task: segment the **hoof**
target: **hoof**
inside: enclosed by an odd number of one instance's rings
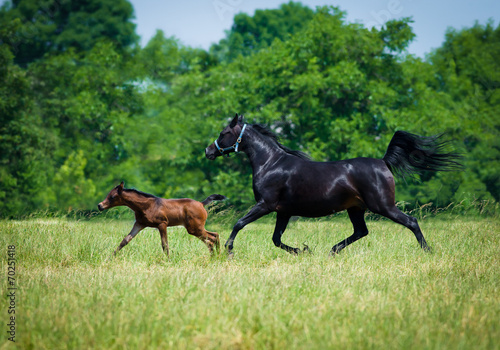
[[[433,249],[429,246],[427,245],[421,248],[425,251],[425,252],[430,254],[434,253]]]
[[[333,250],[331,250],[329,254],[330,257],[334,257],[338,255],[339,253],[339,251]]]
[[[312,250],[304,243],[303,244],[303,249],[302,253],[307,253],[312,254]]]

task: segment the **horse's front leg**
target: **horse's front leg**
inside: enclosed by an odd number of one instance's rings
[[[281,238],[286,228],[290,218],[290,216],[282,213],[278,213],[277,216],[276,224],[274,232],[272,239],[275,246],[280,248],[292,254],[298,255],[301,252],[299,248],[294,248],[282,243]]]
[[[233,243],[239,231],[245,227],[248,224],[270,213],[270,211],[267,207],[264,202],[259,202],[243,217],[236,223],[225,245],[229,256],[233,255],[232,248],[233,250]]]
[[[130,233],[126,236],[124,238],[120,244],[114,252],[114,255],[116,255],[118,251],[119,251],[131,241],[141,230],[145,228],[146,227],[142,225],[137,222],[135,222],[133,227]]]

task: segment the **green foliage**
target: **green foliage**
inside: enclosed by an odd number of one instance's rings
[[[436,90],[445,92],[449,97],[448,106],[457,116],[462,127],[455,132],[455,137],[463,142],[463,148],[468,156],[465,161],[469,171],[463,174],[463,180],[457,193],[458,198],[466,197],[472,195],[481,198],[493,198],[500,201],[500,63],[498,59],[500,55],[500,24],[496,29],[491,22],[484,25],[476,24],[471,28],[458,31],[451,29],[447,33],[445,42],[442,47],[433,52],[429,58],[437,70]]]
[[[380,37],[386,44],[388,50],[397,52],[403,49],[407,48],[410,43],[415,37],[415,35],[412,30],[408,23],[414,22],[409,18],[405,18],[401,20],[396,20],[388,21],[379,33]]]
[[[35,199],[46,183],[48,174],[51,169],[52,161],[49,154],[53,149],[54,144],[51,135],[43,126],[42,117],[34,111],[35,104],[32,98],[33,94],[31,87],[32,80],[27,72],[13,63],[13,49],[7,40],[20,25],[19,21],[13,21],[0,28],[0,41],[4,43],[0,47],[0,78],[2,82],[0,89],[0,216],[4,217],[36,208],[40,203]]]
[[[0,217],[10,217],[37,210],[90,210],[122,179],[129,186],[164,197],[189,197],[201,200],[213,192],[226,195],[236,210],[244,210],[253,203],[250,165],[242,155],[212,162],[204,158],[204,151],[235,112],[245,114],[248,122],[264,123],[279,135],[286,146],[307,152],[318,162],[356,157],[382,157],[394,132],[400,130],[426,135],[445,133],[444,138],[453,142],[449,146],[464,153],[465,172],[424,174],[406,183],[397,179],[397,198],[412,207],[431,202],[438,207],[458,203],[500,200],[500,162],[499,79],[500,29],[489,23],[457,31],[450,28],[443,45],[424,60],[408,55],[405,50],[414,37],[409,18],[389,21],[379,30],[345,22],[345,13],[334,7],[312,9],[292,1],[275,10],[258,10],[253,16],[239,14],[224,39],[207,51],[182,46],[177,39],[160,31],[142,48],[136,46],[132,6],[126,1],[95,0],[82,2],[21,0],[6,3],[0,10],[0,114]]]
[[[71,48],[81,51],[86,51],[92,49],[96,42],[104,38],[111,39],[118,47],[126,47],[136,42],[135,25],[131,21],[133,17],[133,6],[126,0],[85,0],[81,1],[59,0],[14,0],[5,2],[0,10],[0,23],[7,23],[14,19],[19,19],[22,24],[7,40],[15,49],[15,62],[22,65],[26,65],[42,57],[46,52],[64,52]]]
[[[291,2],[281,5],[279,9],[271,10],[256,10],[254,16],[250,16],[244,13],[239,13],[234,18],[234,23],[230,31],[227,32],[226,38],[222,39],[219,43],[212,46],[210,52],[221,61],[234,61],[239,55],[247,56],[271,45],[274,40],[286,40],[289,36],[301,30],[314,15],[314,11],[298,2],[289,1]]]

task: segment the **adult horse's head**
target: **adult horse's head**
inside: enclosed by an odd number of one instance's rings
[[[237,113],[232,120],[229,125],[224,128],[217,139],[210,145],[205,149],[205,154],[208,159],[213,160],[217,157],[223,155],[229,156],[230,153],[239,151],[239,147],[242,140],[242,137],[244,134],[246,126],[243,122],[243,116],[238,116]]]

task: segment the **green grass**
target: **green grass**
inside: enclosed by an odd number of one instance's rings
[[[210,257],[205,246],[182,228],[169,228],[170,260],[162,253],[158,231],[145,229],[113,259],[107,259],[133,225],[131,220],[91,220],[39,219],[19,221],[0,221],[1,263],[5,288],[7,277],[7,245],[15,244],[17,257],[16,344],[7,341],[7,298],[1,298],[0,310],[3,327],[0,348],[39,349],[196,349],[500,349],[500,223],[498,219],[427,219],[419,221],[425,237],[434,250],[432,254],[423,253],[410,230],[388,221],[372,221],[368,223],[370,234],[333,258],[327,255],[333,245],[351,233],[351,224],[344,216],[328,220],[292,222],[282,238],[284,242],[293,246],[309,245],[314,254],[292,256],[274,246],[271,240],[273,226],[272,221],[251,224],[241,231],[235,242],[235,258],[229,261],[223,255]],[[207,229],[219,231],[225,243],[231,228],[230,223],[213,218]]]

